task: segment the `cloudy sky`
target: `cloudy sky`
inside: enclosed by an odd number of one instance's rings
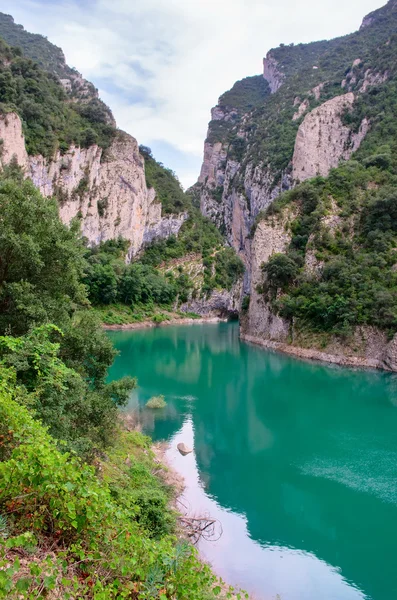
[[[218,96],[231,87],[237,79],[261,73],[263,57],[269,49],[282,43],[298,43],[334,37],[356,30],[365,14],[385,4],[385,0],[243,0],[0,0],[0,11],[9,13],[29,31],[45,35],[64,50],[68,64],[75,67],[99,89],[101,97],[112,109],[119,127],[134,135],[140,143],[150,146],[157,158],[176,172],[185,188],[195,182],[199,172],[205,135],[211,107],[216,104]]]

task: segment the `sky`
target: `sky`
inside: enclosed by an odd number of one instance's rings
[[[280,44],[307,42],[344,35],[358,29],[365,14],[386,4],[386,0],[260,0],[11,0],[0,0],[0,11],[10,14],[29,31],[42,34],[64,50],[68,64],[76,68],[98,88],[101,97],[111,108],[119,127],[137,138],[139,143],[151,147],[156,158],[176,172],[185,189],[197,180],[202,160],[203,148],[211,107],[216,105],[218,97],[241,78],[262,73],[262,61],[268,50]]]

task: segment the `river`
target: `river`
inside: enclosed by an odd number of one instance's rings
[[[222,524],[223,533],[218,541],[201,541],[200,551],[228,583],[239,585],[261,600],[391,600],[397,597],[397,376],[389,373],[347,369],[302,361],[243,343],[239,340],[237,324],[222,323],[207,325],[180,326],[108,333],[120,353],[110,373],[112,380],[131,374],[139,379],[139,388],[133,393],[128,410],[139,410],[145,431],[155,439],[170,441],[169,460],[186,479],[184,502],[193,513],[208,513]],[[158,411],[146,409],[145,404],[151,396],[165,395],[167,407]],[[193,447],[195,452],[183,458],[175,448],[180,440]]]

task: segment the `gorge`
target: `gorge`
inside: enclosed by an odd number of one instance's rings
[[[239,600],[250,595],[259,600],[390,600],[397,592],[394,560],[396,496],[395,461],[397,337],[397,0],[391,1],[365,17],[359,31],[333,40],[280,46],[266,53],[262,73],[237,81],[212,110],[198,182],[185,192],[175,173],[156,160],[151,149],[120,129],[94,86],[66,63],[62,50],[41,35],[29,33],[10,16],[0,12],[0,600],[88,600]],[[169,462],[185,476],[185,496],[177,500],[180,491],[164,461],[164,441]],[[206,540],[197,521],[224,535]]]

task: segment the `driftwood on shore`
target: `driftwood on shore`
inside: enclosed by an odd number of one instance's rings
[[[198,515],[190,516],[190,512],[180,497],[177,502],[188,512],[185,514],[180,513],[178,520],[184,533],[195,546],[201,539],[213,542],[219,540],[223,532],[222,526],[220,521],[211,517],[209,514]]]

